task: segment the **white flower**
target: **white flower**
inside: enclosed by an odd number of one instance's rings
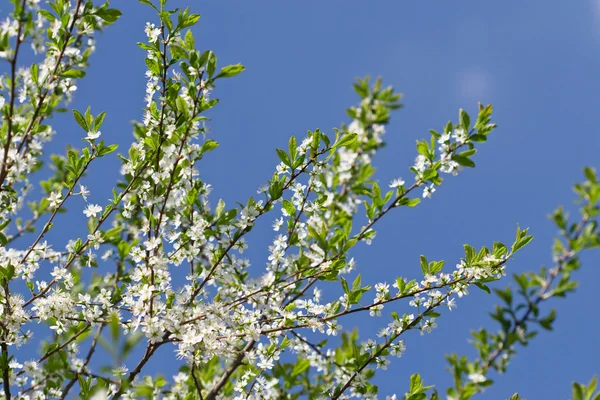
[[[87,264],[86,262],[87,267],[91,267],[92,265],[96,260],[96,254],[93,253],[91,249],[89,249],[87,253]]]
[[[369,308],[370,313],[369,311],[370,316],[374,317],[375,316],[381,316],[381,310],[382,310],[384,306],[380,304],[378,305],[376,305]]]
[[[449,298],[446,300],[446,304],[449,310],[451,311],[452,309],[457,307],[456,303],[454,298]]]
[[[90,396],[90,400],[106,400],[108,397],[104,391],[102,390],[98,390],[91,398]]]
[[[83,198],[86,202],[87,200],[87,196],[90,195],[90,191],[88,190],[86,186],[80,185],[79,184],[80,188],[80,193],[79,193]]]
[[[459,143],[461,144],[466,142],[468,135],[467,137],[467,132],[462,128],[456,128],[458,129],[454,129],[452,135],[455,140]]]
[[[388,365],[390,362],[389,360],[384,357],[377,357],[375,360],[377,368],[378,369],[386,370]]]
[[[62,193],[60,192],[52,192],[47,198],[50,204],[50,207],[58,207],[62,200]]]
[[[472,373],[468,375],[468,378],[471,382],[476,383],[480,383],[485,381],[486,379],[484,375],[480,373]]]
[[[114,376],[123,376],[128,372],[128,368],[124,365],[122,366],[113,368],[112,372]]]
[[[283,224],[283,217],[282,217],[278,219],[276,219],[273,223],[273,230],[275,231],[279,231],[279,230]]]
[[[146,35],[147,35],[150,42],[154,43],[158,40],[158,36],[161,34],[160,28],[155,28],[155,24],[146,23],[145,31]]]
[[[415,160],[414,168],[420,173],[424,172],[427,168],[429,163],[429,160],[424,156],[420,154],[419,154]]]
[[[424,334],[425,333],[431,333],[432,329],[434,329],[438,326],[436,322],[435,324],[435,318],[431,318],[430,320],[425,321],[421,328],[421,329],[420,333],[422,337]]]
[[[155,238],[150,238],[150,239],[144,242],[145,249],[148,251],[151,251],[158,247],[161,243],[161,239],[157,237],[153,237]]]
[[[91,132],[88,132],[86,137],[85,138],[85,139],[90,140],[94,140],[101,136],[101,132],[99,131],[94,132],[90,131]]]
[[[385,337],[387,338],[391,333],[391,331],[389,327],[384,327],[380,329],[377,335],[380,338]]]
[[[328,336],[336,336],[338,332],[342,329],[342,326],[334,322],[329,324],[326,332]]]
[[[444,133],[443,135],[442,133],[438,139],[438,143],[442,144],[446,144],[450,139],[450,133]]]
[[[397,357],[402,357],[402,356],[406,350],[406,345],[405,347],[404,341],[400,340],[399,342],[390,346],[390,354]]]
[[[377,343],[372,339],[368,339],[364,344],[363,342],[363,347],[365,351],[370,352],[374,351],[377,347]]]
[[[375,290],[378,292],[384,293],[385,294],[389,292],[389,286],[388,284],[384,282],[385,283],[377,283],[375,286]]]
[[[402,178],[398,178],[393,180],[392,180],[390,184],[389,185],[390,188],[398,188],[405,184],[405,182]]]
[[[87,236],[88,240],[89,241],[92,246],[93,244],[94,249],[98,250],[100,246],[100,244],[104,242],[104,240],[100,231],[96,231],[93,235],[91,234]]]
[[[102,211],[102,207],[96,204],[89,204],[83,211],[83,212],[88,218],[92,217],[96,217],[96,215]]]
[[[4,106],[5,102],[5,98],[2,96],[0,96],[0,108]]]
[[[436,189],[432,183],[430,186],[424,188],[422,197],[425,198],[431,198],[432,194],[436,191]]]
[[[268,370],[272,368],[273,368],[274,364],[272,360],[261,355],[261,360],[257,363],[257,367],[261,369]]]

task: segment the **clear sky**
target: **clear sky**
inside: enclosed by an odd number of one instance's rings
[[[475,113],[477,102],[494,104],[497,129],[474,158],[477,168],[447,179],[434,195],[415,209],[395,211],[378,226],[377,238],[371,246],[359,245],[353,253],[366,282],[372,283],[418,273],[420,253],[433,260],[444,259],[451,268],[463,254],[462,244],[491,245],[493,241],[511,242],[518,224],[529,229],[536,239],[509,264],[509,271],[524,272],[551,263],[550,248],[556,230],[547,217],[559,203],[574,211],[572,184],[581,179],[584,165],[599,166],[600,134],[597,119],[600,107],[600,2],[596,0],[558,1],[402,1],[398,0],[218,1],[169,0],[172,6],[188,6],[203,16],[194,31],[198,47],[215,51],[221,66],[241,62],[248,70],[236,78],[221,81],[213,94],[222,101],[210,114],[211,136],[222,145],[200,165],[201,176],[214,186],[214,199],[222,197],[230,204],[247,199],[270,177],[278,160],[274,148],[286,146],[289,135],[303,136],[308,129],[330,130],[348,120],[343,110],[358,101],[351,87],[355,77],[380,76],[404,95],[405,108],[393,114],[386,138],[388,145],[374,160],[382,185],[398,176],[413,179],[408,169],[416,155],[415,140],[428,137],[428,128],[440,129],[449,119],[456,120],[459,107]],[[516,391],[529,399],[568,399],[572,380],[587,381],[600,371],[600,320],[598,314],[599,252],[586,254],[583,268],[573,276],[582,283],[573,296],[552,302],[559,312],[553,333],[542,332],[528,348],[519,350],[506,375],[495,378],[496,384],[478,398],[503,400]],[[145,84],[145,53],[134,43],[145,40],[144,23],[157,20],[149,8],[131,0],[120,0],[111,5],[123,11],[123,17],[99,37],[87,77],[81,82],[72,107],[82,109],[91,104],[93,112],[108,111],[102,135],[124,148],[132,141],[130,120],[141,119]],[[450,384],[444,353],[476,355],[468,343],[469,330],[481,327],[496,328],[488,316],[498,298],[478,291],[458,301],[458,308],[441,316],[438,329],[428,336],[408,335],[406,355],[377,376],[382,395],[407,391],[409,374],[417,372],[442,391]],[[118,165],[105,160],[86,178],[98,203],[108,196],[110,184],[118,177]],[[268,216],[251,236],[249,254],[256,269],[266,262],[266,247],[273,237]],[[71,142],[82,133],[69,116],[60,116],[55,123],[61,144],[64,136]],[[388,322],[384,318],[360,330],[363,338]],[[6,15],[6,0],[1,1],[0,17]],[[352,322],[341,323],[350,330]]]

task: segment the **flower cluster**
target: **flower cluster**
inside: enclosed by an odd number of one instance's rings
[[[290,137],[287,150],[277,149],[279,161],[267,183],[245,202],[229,209],[223,200],[211,201],[212,185],[204,181],[201,167],[207,154],[219,146],[207,133],[205,113],[217,104],[211,93],[219,79],[237,75],[245,69],[239,64],[217,68],[217,57],[211,50],[198,51],[191,29],[200,17],[186,10],[167,11],[164,0],[157,6],[148,0],[141,1],[160,11],[159,24],[146,23],[147,43],[139,43],[147,58],[145,106],[141,122],[134,125],[134,141],[120,158],[122,177],[107,204],[99,204],[85,185],[85,175],[96,159],[116,151],[116,145],[106,145],[100,128],[107,114],[73,111],[74,120],[81,128],[82,150],[69,148],[65,156],[51,156],[52,177],[40,183],[43,191],[40,201],[29,202],[33,215],[25,221],[19,218],[32,186],[29,175],[40,167],[43,145],[53,137],[53,129],[41,123],[69,102],[94,47],[93,33],[115,21],[121,13],[105,4],[97,7],[82,0],[55,0],[47,11],[32,1],[0,25],[0,34],[12,40],[8,46],[0,39],[0,54],[12,64],[12,75],[1,81],[0,108],[7,123],[0,147],[0,243],[0,342],[5,361],[4,394],[14,392],[21,398],[67,397],[75,385],[82,397],[105,396],[132,398],[139,394],[179,400],[199,393],[201,398],[275,399],[306,378],[315,380],[310,397],[342,398],[347,395],[373,399],[376,391],[370,381],[376,369],[386,370],[390,356],[401,357],[407,349],[402,334],[413,329],[425,334],[437,327],[438,307],[455,308],[455,298],[467,294],[470,286],[502,277],[505,260],[515,252],[498,243],[492,250],[466,248],[466,256],[452,273],[441,273],[443,263],[421,259],[422,281],[397,278],[391,286],[385,282],[363,287],[360,274],[350,283],[344,279],[358,268],[348,253],[360,242],[371,243],[376,234],[374,225],[394,208],[417,205],[420,196],[412,197],[418,187],[429,198],[441,183],[438,172],[456,174],[460,166],[471,166],[475,142],[482,142],[493,127],[489,122],[491,106],[481,107],[474,127],[463,110],[458,124],[449,123],[441,134],[432,130],[432,141],[417,144],[418,155],[414,165],[415,183],[409,187],[401,177],[393,180],[384,194],[374,179],[373,157],[385,145],[384,135],[391,111],[401,106],[399,94],[365,78],[354,85],[362,101],[347,111],[352,121],[331,135],[316,129],[301,139]],[[86,203],[78,212],[86,217],[88,232],[80,238],[71,238],[63,250],[55,250],[46,236],[76,195]],[[344,331],[341,319],[358,311],[377,318],[390,308],[402,306],[403,300],[416,312],[396,313],[377,335],[359,344],[356,336]],[[275,235],[263,259],[253,266],[247,258],[248,236],[264,215],[273,212]],[[161,347],[171,346],[181,366],[171,381],[144,376],[144,369]],[[45,324],[53,345],[44,347],[38,361],[21,360],[15,349],[31,341],[33,324]],[[27,38],[36,52],[45,51],[45,58],[30,67],[17,67],[17,53]],[[92,357],[109,339],[115,368],[92,372]],[[357,230],[354,221],[364,205],[368,222]],[[136,350],[143,355],[134,366],[125,361]],[[330,290],[327,282],[340,282],[343,291]],[[13,241],[31,239],[28,247],[17,247]],[[299,377],[282,385],[283,376]],[[332,339],[332,344],[314,340],[323,337]],[[365,304],[366,294],[373,294],[372,301]],[[35,233],[37,221],[46,221]]]

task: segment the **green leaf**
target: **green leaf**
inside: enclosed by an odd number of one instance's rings
[[[356,291],[360,289],[361,285],[361,274],[358,274],[354,281],[353,282],[352,287],[352,291]]]
[[[426,257],[423,255],[421,255],[420,258],[420,264],[423,275],[428,275],[430,274],[429,267]]]
[[[319,247],[321,247],[326,253],[328,249],[328,243],[326,239],[311,226],[309,224],[308,229],[308,230],[311,236],[317,240]]]
[[[2,246],[6,246],[8,243],[8,241],[5,235],[1,232],[0,233],[0,243]]]
[[[418,198],[410,199],[405,197],[401,199],[397,202],[398,207],[399,206],[402,206],[413,207],[417,206],[419,204],[421,200],[422,199]]]
[[[210,78],[212,78],[216,68],[217,60],[216,55],[211,51],[209,51],[207,60],[207,64],[206,69]]]
[[[429,270],[431,275],[435,275],[442,270],[443,267],[445,263],[445,261],[441,260],[443,261],[434,261],[429,263]]]
[[[507,287],[503,290],[499,289],[494,289],[494,291],[508,306],[512,305],[513,297],[512,290],[509,288],[511,287]]]
[[[91,108],[92,107],[88,106],[85,113],[85,118],[87,125],[87,126],[91,128],[94,119],[91,113]]]
[[[430,156],[429,155],[429,147],[426,141],[417,141],[417,145],[416,145],[418,153],[426,157]]]
[[[191,14],[185,19],[181,27],[181,28],[185,28],[193,25],[197,23],[197,22],[200,18],[200,15],[198,14]]]
[[[594,376],[590,381],[587,387],[588,396],[591,397],[593,393],[596,389],[597,388],[598,380],[597,376]]]
[[[283,207],[290,216],[294,216],[296,212],[296,210],[292,202],[288,200],[283,200],[282,205]]]
[[[484,142],[488,139],[487,138],[485,135],[481,134],[474,134],[470,136],[470,141],[473,142]]]
[[[160,74],[160,67],[157,61],[149,58],[146,58],[145,61],[148,68],[155,76],[159,76]]]
[[[556,313],[555,309],[552,309],[550,313],[547,317],[539,319],[538,323],[539,321],[540,326],[547,330],[552,330],[552,325],[556,318]]]
[[[290,162],[291,160],[292,164],[295,162],[297,155],[297,142],[295,136],[291,136],[288,142],[288,149],[290,157]]]
[[[215,215],[218,219],[221,216],[225,208],[226,203],[225,202],[223,199],[219,199],[219,200],[215,209]]]
[[[178,96],[176,100],[176,106],[177,110],[187,117],[189,114],[188,107],[186,102],[183,98],[182,96]]]
[[[596,173],[594,169],[589,167],[585,167],[584,169],[584,173],[586,177],[590,182],[594,183],[598,182],[597,181]]]
[[[279,158],[285,165],[291,168],[292,166],[290,159],[288,155],[284,150],[277,148],[276,151]]]
[[[137,45],[144,50],[153,52],[157,52],[157,49],[145,43],[139,42],[138,41]]]
[[[355,142],[358,136],[358,134],[354,133],[350,133],[341,137],[332,147],[334,148],[341,147],[345,147],[350,145]]]
[[[466,132],[469,132],[470,126],[470,118],[468,114],[462,109],[460,109],[459,112],[459,120],[463,128]]]
[[[454,161],[463,166],[472,168],[475,167],[475,163],[470,159],[466,157],[459,155],[455,154],[450,158]]]
[[[38,83],[39,75],[39,70],[38,65],[34,63],[34,65],[33,63],[30,69],[32,82],[33,81],[36,85],[37,87]]]
[[[110,329],[111,335],[113,342],[117,342],[119,337],[120,328],[119,317],[117,313],[113,311],[110,315]]]
[[[219,146],[219,143],[213,140],[209,139],[210,140],[206,140],[201,149],[201,153],[209,152],[215,149]]]
[[[40,14],[44,17],[50,21],[54,21],[56,20],[56,16],[55,16],[48,11],[46,10],[41,9],[37,11]]]
[[[116,144],[110,144],[112,145],[104,146],[98,151],[98,157],[102,157],[103,156],[111,153],[115,151],[118,147],[118,145]]]
[[[77,110],[73,110],[74,117],[76,121],[86,132],[86,133],[90,131],[91,130],[86,121],[83,115]]]
[[[186,47],[188,51],[194,50],[195,48],[195,43],[193,35],[194,34],[190,31],[192,30],[188,30],[185,35],[184,40],[185,47]]]
[[[414,374],[410,376],[410,394],[415,394],[419,393],[423,385],[422,380],[419,374]]]
[[[106,112],[103,112],[101,113],[95,117],[94,122],[94,127],[95,131],[98,131],[100,128],[105,118],[106,114]]]
[[[177,59],[187,59],[188,55],[186,51],[181,47],[176,45],[170,45],[169,48],[170,49],[172,58]]]
[[[218,78],[233,77],[239,74],[245,70],[244,66],[240,64],[236,64],[234,65],[230,65],[223,68],[221,70],[219,73],[215,78],[216,79]]]
[[[78,379],[80,388],[80,394],[82,398],[87,398],[89,393],[89,390],[91,382],[91,378],[89,379],[84,378],[82,375],[78,375]]]
[[[71,69],[71,70],[64,71],[61,73],[61,77],[66,78],[82,78],[86,75],[84,71],[80,70]]]
[[[296,376],[304,372],[309,369],[310,365],[310,360],[309,360],[305,358],[299,358],[297,362],[294,366],[291,372],[291,376]]]
[[[582,385],[581,385],[577,383],[573,383],[572,388],[572,400],[585,400],[584,397]]]
[[[350,291],[348,284],[345,278],[341,277],[340,280],[344,293],[349,295]]]
[[[491,291],[489,287],[481,283],[477,282],[474,282],[472,283],[480,289],[484,291],[489,294],[491,293]]]
[[[515,252],[527,245],[529,243],[530,243],[534,236],[528,235],[519,239],[513,244],[512,248],[512,252]]]
[[[159,11],[158,8],[151,3],[150,0],[138,0],[139,2],[147,5],[153,8],[157,11]]]
[[[99,8],[96,14],[96,15],[105,21],[106,23],[111,24],[115,22],[122,14],[118,9],[105,9]]]

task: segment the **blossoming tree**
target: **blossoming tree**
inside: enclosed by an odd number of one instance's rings
[[[371,161],[384,144],[383,137],[391,112],[401,107],[399,94],[377,81],[359,80],[354,87],[361,101],[347,110],[352,122],[332,132],[311,131],[303,138],[290,137],[287,149],[276,149],[280,162],[255,195],[233,207],[209,200],[211,186],[200,177],[197,166],[219,143],[205,135],[206,112],[219,102],[212,94],[219,80],[242,73],[243,65],[218,66],[214,52],[197,50],[191,28],[200,15],[168,7],[165,0],[139,0],[157,11],[157,22],[146,25],[147,42],[138,44],[146,53],[146,106],[140,123],[135,123],[133,144],[116,157],[117,145],[104,143],[101,129],[106,113],[71,110],[85,144],[42,162],[44,147],[55,135],[50,118],[66,108],[94,50],[94,33],[117,21],[120,11],[88,0],[52,0],[41,6],[39,0],[12,0],[15,9],[0,28],[0,54],[10,67],[0,81],[2,124],[0,130],[0,347],[0,366],[3,398],[124,398],[217,399],[376,398],[378,390],[371,378],[407,349],[406,332],[430,333],[437,325],[436,318],[475,287],[489,292],[488,283],[502,278],[510,258],[533,238],[520,228],[510,246],[498,242],[478,250],[466,244],[464,258],[452,262],[454,269],[420,256],[420,279],[389,276],[388,281],[365,287],[351,257],[353,248],[373,241],[378,220],[393,217],[393,209],[414,207],[434,193],[446,174],[456,175],[463,167],[472,167],[476,149],[494,129],[491,105],[480,105],[473,119],[462,109],[457,119],[417,143],[417,156],[405,179],[395,179],[384,189],[377,183]],[[575,289],[569,273],[579,267],[578,253],[599,244],[596,223],[600,186],[593,170],[585,169],[586,181],[575,188],[583,202],[580,221],[571,222],[561,208],[553,216],[564,240],[556,240],[554,268],[515,276],[516,289],[494,289],[503,303],[492,315],[502,326],[498,334],[483,330],[473,333],[478,359],[447,356],[456,384],[446,394],[453,399],[468,399],[490,385],[491,370],[503,372],[519,344],[525,344],[535,336],[535,323],[549,330],[556,314],[542,310],[545,301]],[[103,156],[121,163],[122,180],[114,184],[113,198],[106,204],[87,203],[86,172]],[[71,199],[80,195],[87,204],[81,215],[90,232],[86,237],[71,237],[63,250],[45,239]],[[274,236],[265,269],[252,268],[243,256],[247,234],[262,220],[273,221]],[[364,339],[342,329],[343,320],[354,313],[365,313],[382,320],[378,336]],[[174,377],[146,376],[145,366],[156,361],[157,349],[171,348]],[[415,374],[407,384],[407,399],[439,398],[438,392]],[[25,346],[39,346],[39,359],[27,361],[19,354]],[[24,66],[18,57],[30,48],[39,60]],[[595,384],[575,386],[582,397],[594,394]],[[114,359],[112,369],[100,368],[94,359]],[[122,361],[137,350],[138,362],[128,365]],[[50,179],[39,180],[36,171],[52,170]]]

